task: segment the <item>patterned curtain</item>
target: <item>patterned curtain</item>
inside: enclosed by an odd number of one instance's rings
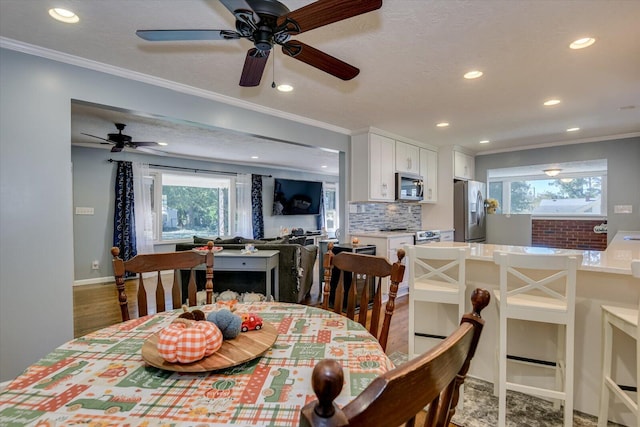
[[[262,180],[262,175],[254,175],[252,177],[251,194],[252,216],[252,221],[253,235],[254,239],[260,239],[264,237],[263,201],[262,198],[263,185]]]
[[[321,193],[319,211],[319,215],[317,215],[316,220],[317,230],[321,230],[324,226],[325,222],[325,214],[324,193],[324,182],[321,188]]]
[[[132,162],[118,161],[115,188],[115,206],[114,223],[113,246],[120,248],[120,258],[127,260],[133,257],[137,254],[136,245],[134,200],[133,173]]]

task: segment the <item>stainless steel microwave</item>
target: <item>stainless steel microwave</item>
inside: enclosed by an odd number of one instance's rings
[[[399,172],[395,174],[396,200],[403,201],[423,201],[423,176]]]

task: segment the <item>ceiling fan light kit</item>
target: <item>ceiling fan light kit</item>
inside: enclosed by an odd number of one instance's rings
[[[254,47],[247,52],[239,84],[244,87],[259,86],[271,50],[275,44],[282,46],[282,52],[291,57],[343,80],[351,80],[359,74],[359,69],[337,58],[296,40],[291,40],[291,36],[378,9],[382,6],[382,0],[319,0],[291,12],[284,4],[276,0],[219,0],[236,18],[236,31],[211,29],[193,30],[139,30],[135,33],[143,39],[149,41],[230,40],[245,38],[253,42]]]
[[[554,177],[558,175],[562,170],[563,169],[557,168],[552,168],[550,169],[546,169],[543,171],[547,176]]]

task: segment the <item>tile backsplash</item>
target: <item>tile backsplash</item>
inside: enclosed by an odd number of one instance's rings
[[[421,229],[421,217],[422,205],[415,203],[349,203],[349,233],[367,231],[377,231],[383,228],[406,228],[410,230],[417,230]]]

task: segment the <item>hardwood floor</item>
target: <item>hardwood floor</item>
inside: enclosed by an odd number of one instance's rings
[[[121,322],[121,316],[114,282],[102,284],[77,286],[73,288],[74,324],[74,337],[79,337],[91,332]],[[396,305],[394,314],[392,318],[390,331],[387,346],[387,355],[396,352],[407,352],[408,344],[407,328],[408,322],[408,296],[396,298]],[[128,296],[130,311],[134,311],[136,306],[136,280],[131,280],[126,282],[126,291]],[[308,305],[317,305],[319,300],[319,287],[316,279],[311,290],[311,296],[304,302]],[[131,315],[137,317],[136,312]]]

